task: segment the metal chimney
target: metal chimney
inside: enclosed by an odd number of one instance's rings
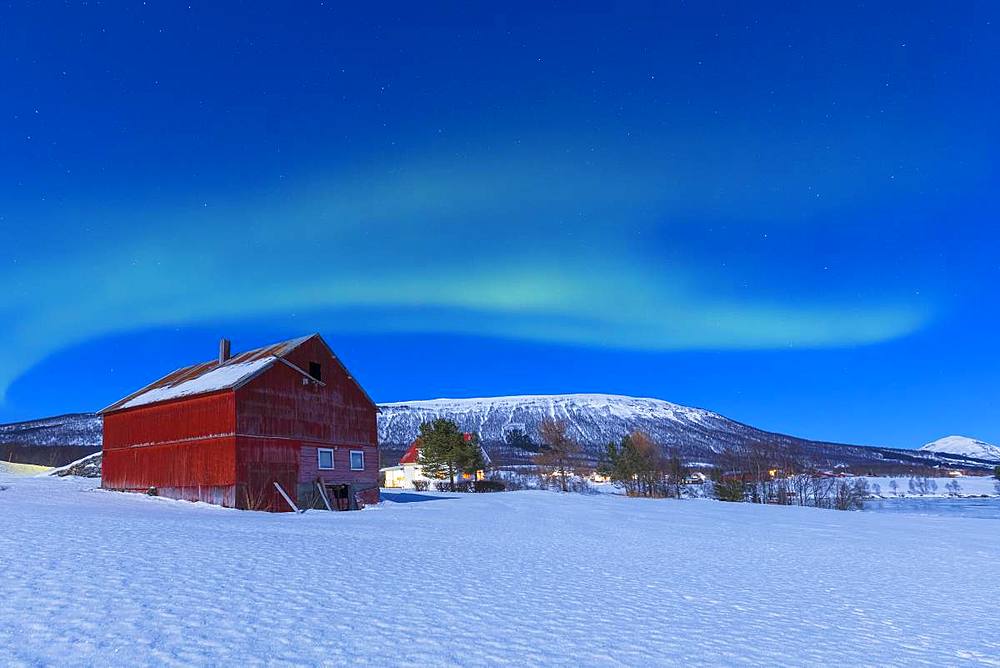
[[[221,365],[227,362],[231,356],[231,343],[229,339],[221,338],[219,345],[219,352],[218,363]]]

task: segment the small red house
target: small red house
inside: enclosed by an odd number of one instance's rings
[[[104,424],[102,474],[102,488],[127,491],[147,491],[154,487],[158,495],[180,499],[204,501],[229,507],[278,511],[291,510],[273,483],[277,482],[300,507],[324,506],[320,485],[331,503],[344,508],[378,501],[377,407],[320,336],[315,334],[231,356],[228,341],[222,340],[218,359],[179,369],[101,411]]]

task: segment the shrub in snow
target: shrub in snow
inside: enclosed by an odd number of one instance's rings
[[[713,492],[714,496],[717,500],[731,502],[741,502],[746,499],[745,484],[742,480],[734,478],[721,478],[713,483]]]
[[[452,483],[448,481],[439,481],[434,484],[436,491],[449,492],[469,492],[471,489],[471,483],[468,481],[459,481]]]
[[[496,480],[482,480],[480,481],[475,481],[472,485],[472,491],[481,493],[486,492],[500,492],[505,491],[506,487],[504,482]]]

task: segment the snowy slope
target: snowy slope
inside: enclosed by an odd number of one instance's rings
[[[59,478],[0,478],[0,561],[3,565],[3,603],[0,607],[0,665],[438,665],[693,666],[997,665],[1000,649],[995,610],[1000,596],[1000,523],[990,520],[826,511],[804,508],[528,492],[477,495],[395,494],[383,506],[359,512],[268,515],[92,489],[97,481]],[[429,594],[427,583],[448,582],[443,595]],[[412,564],[419,564],[419,577],[405,576]]]
[[[938,453],[946,453],[1000,462],[1000,447],[978,440],[962,436],[948,436],[922,446],[919,450]]]
[[[35,420],[0,425],[0,444],[11,444],[45,446],[100,446],[102,437],[102,425],[100,417],[92,413],[76,413]]]
[[[36,420],[0,425],[0,460],[13,461],[51,466],[63,465],[100,449],[102,440],[102,423],[99,417],[91,413],[71,414]]]

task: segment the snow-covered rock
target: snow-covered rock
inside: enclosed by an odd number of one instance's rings
[[[48,475],[62,477],[73,476],[77,477],[100,478],[102,473],[102,452],[96,452],[64,466],[53,469],[46,474]]]
[[[983,441],[963,436],[954,435],[942,438],[922,446],[918,450],[937,453],[944,453],[1000,462],[1000,447]]]

